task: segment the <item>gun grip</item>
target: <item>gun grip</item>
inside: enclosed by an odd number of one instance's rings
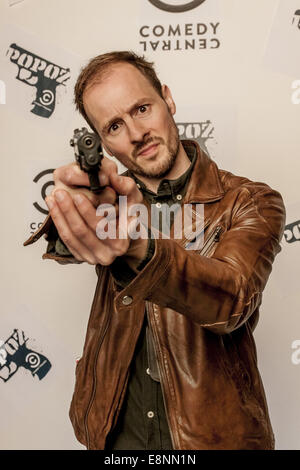
[[[105,188],[105,186],[101,186],[99,180],[98,173],[98,169],[93,169],[95,170],[88,171],[89,180],[90,184],[90,189],[93,193],[98,194]]]

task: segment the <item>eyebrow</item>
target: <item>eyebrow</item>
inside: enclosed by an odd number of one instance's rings
[[[149,98],[142,98],[137,101],[131,106],[127,112],[127,113],[131,114],[134,110],[146,102],[150,102]],[[106,122],[102,128],[102,132],[107,132],[107,131],[114,122],[120,119],[120,115],[116,115]]]

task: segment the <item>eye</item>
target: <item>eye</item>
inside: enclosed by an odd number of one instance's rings
[[[142,105],[138,107],[138,112],[142,114],[146,113],[148,111],[149,105]]]
[[[120,127],[118,123],[113,123],[109,128],[109,133],[116,133],[119,129]]]

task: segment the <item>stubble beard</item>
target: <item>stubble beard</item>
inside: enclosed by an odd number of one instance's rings
[[[171,132],[168,141],[166,142],[160,137],[152,137],[136,147],[135,151],[133,153],[133,159],[136,160],[137,153],[141,151],[141,148],[144,148],[153,142],[154,143],[158,143],[164,148],[158,150],[164,150],[164,156],[161,157],[159,161],[152,164],[154,168],[151,168],[151,162],[148,169],[136,163],[131,160],[128,168],[137,175],[142,176],[149,178],[164,178],[170,171],[174,165],[178,155],[180,142],[177,127],[173,119],[172,118],[171,128]],[[145,161],[146,165],[149,162]]]

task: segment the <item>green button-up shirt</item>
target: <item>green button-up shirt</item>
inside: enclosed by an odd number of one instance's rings
[[[159,375],[151,331],[148,325],[146,314],[130,368],[130,373],[126,395],[121,410],[116,427],[113,432],[109,434],[105,450],[144,449],[172,449],[172,444],[164,404]],[[160,183],[156,194],[148,189],[143,182],[130,172],[128,173],[136,182],[144,196],[155,209],[157,203],[166,204],[170,207],[175,203],[182,204],[194,166],[197,156],[196,149],[185,148],[191,164],[184,174],[174,180],[163,179]],[[109,266],[115,281],[121,289],[127,286],[134,278],[136,274],[120,256]],[[137,269],[141,271],[151,259],[155,249],[155,242],[153,238],[149,238],[147,252]]]

